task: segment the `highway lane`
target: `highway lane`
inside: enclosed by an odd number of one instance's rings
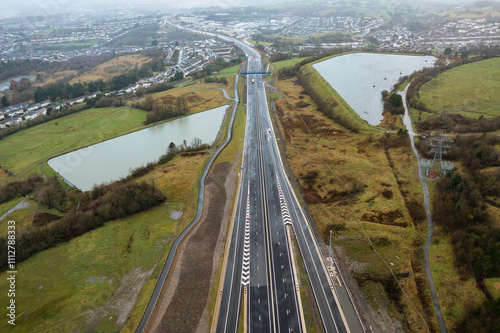
[[[258,107],[256,96],[255,83],[254,85],[248,77],[247,82],[247,111],[248,121],[252,124],[249,129],[250,145],[249,157],[244,168],[250,168],[250,241],[251,245],[250,260],[250,278],[248,304],[248,332],[276,332],[274,316],[273,314],[274,306],[273,300],[270,296],[272,291],[272,283],[270,279],[270,274],[268,258],[269,252],[268,232],[265,225],[268,219],[267,212],[267,204],[265,194],[265,179],[262,172],[263,163],[262,148],[262,132],[257,115]],[[252,67],[251,62],[249,62],[250,71]]]
[[[275,318],[280,332],[291,332],[292,327],[300,327],[297,305],[292,309],[293,304],[298,302],[296,298],[288,303],[282,299],[288,299],[290,294],[285,291],[293,290],[294,282],[286,278],[290,268],[284,268],[282,274],[278,274],[283,264],[290,261],[288,254],[283,258],[282,252],[279,223],[283,223],[283,216],[279,219],[273,201],[277,197],[272,176],[280,183],[292,222],[294,231],[326,332],[349,332],[349,328],[345,326],[341,308],[334,295],[335,291],[325,266],[324,261],[313,233],[285,173],[275,136],[271,135],[262,140],[267,128],[273,129],[269,113],[262,76],[258,75],[250,75],[247,79],[247,117],[241,177],[241,184],[252,184],[254,198],[249,200],[254,206],[254,213],[263,218],[261,223],[269,231],[266,237],[259,236],[259,228],[256,224],[253,239],[254,247],[265,246],[270,274],[256,273],[256,262],[251,262],[250,273],[250,284],[254,279],[261,281],[264,275],[268,276],[267,282],[272,290],[272,295],[267,301],[271,302],[270,306],[253,307],[249,300],[248,320],[260,313],[267,314],[268,318]],[[234,264],[227,264],[233,269],[226,269],[224,286],[230,281],[239,281],[239,291],[238,283],[234,283],[229,292],[224,288],[221,305],[228,296],[231,301],[226,302],[229,309],[221,308],[218,324],[217,332],[237,332],[241,295],[241,279],[230,278],[238,275],[238,268],[241,268],[241,259],[238,248],[243,246],[243,240],[235,242],[235,238],[241,237],[245,211],[242,207],[244,202],[244,186],[240,186],[238,216],[235,229],[241,232],[234,231],[230,249],[235,245],[233,255]],[[234,43],[244,50],[247,55],[248,63],[247,71],[261,71],[261,61],[258,52],[241,41],[225,36],[209,34]],[[261,170],[255,168],[252,176],[252,167],[255,163],[255,153],[260,154],[261,158]],[[254,295],[250,293],[249,299],[255,299],[255,295],[269,295],[269,291],[257,290]],[[269,330],[253,330],[261,332],[275,331],[274,324],[270,321]],[[226,323],[231,322],[235,325],[220,326],[221,318]],[[260,144],[255,146],[255,138],[261,136]],[[259,239],[269,242],[259,245]],[[258,189],[264,189],[259,198]],[[254,179],[259,171],[261,176]],[[256,116],[261,117],[256,124]],[[262,288],[257,281],[257,289]],[[250,84],[252,78],[256,81]],[[282,285],[278,282],[281,277]],[[273,235],[276,230],[276,239]],[[288,244],[284,247],[288,249]]]
[[[271,268],[274,287],[273,299],[274,297],[276,324],[278,332],[292,331],[293,332],[301,332],[302,328],[301,324],[294,278],[292,272],[292,264],[290,258],[290,245],[288,242],[281,201],[278,186],[278,179],[276,175],[276,161],[271,149],[271,142],[274,138],[274,133],[266,120],[267,104],[262,77],[259,75],[255,80],[258,89],[257,100],[259,104],[259,112],[258,116],[264,143],[262,148],[266,164],[263,168],[266,181],[265,193],[268,200],[268,223],[266,224],[269,230],[271,248],[269,260],[272,264]]]
[[[315,238],[312,232],[289,182],[284,169],[279,152],[276,139],[273,135],[269,141],[269,145],[272,158],[276,164],[276,173],[279,180],[285,196],[285,200],[288,206],[292,222],[302,256],[323,322],[326,332],[347,332],[346,326],[343,320],[340,307],[337,303],[333,294],[335,292],[325,267],[323,258],[319,251]],[[263,123],[272,129],[272,125],[267,105],[262,105],[264,118]],[[261,92],[265,95],[265,90]]]
[[[259,242],[266,242],[261,247],[256,244],[255,253],[251,259],[251,266],[249,302],[249,331],[266,332],[301,332],[301,325],[296,292],[292,271],[288,245],[278,192],[275,165],[275,161],[271,153],[269,142],[273,137],[266,119],[267,101],[264,90],[262,75],[249,75],[247,79],[248,84],[248,91],[247,108],[251,125],[251,131],[248,135],[252,138],[250,142],[250,151],[255,151],[259,158],[259,162],[256,170],[254,165],[248,165],[253,169],[252,180],[258,188],[250,194],[255,196],[255,208],[258,209],[259,201],[262,206],[262,215],[251,214],[252,218],[257,219],[254,223],[255,235],[263,233],[263,238],[259,236]],[[269,304],[265,303],[255,292],[256,288],[262,288],[262,280],[263,276],[260,272],[262,265],[267,263],[268,267],[267,271],[268,283],[267,291]],[[249,60],[249,72],[261,71],[260,57],[256,56]],[[260,324],[267,316],[271,316],[269,328]],[[266,258],[262,258],[262,247],[265,251]]]
[[[335,300],[333,285],[330,280],[313,234],[291,187],[284,170],[269,114],[262,76],[250,74],[247,78],[247,120],[245,140],[245,160],[242,171],[242,184],[250,183],[251,248],[249,297],[248,306],[248,328],[250,332],[301,332],[301,324],[291,266],[289,251],[277,184],[279,180],[311,285],[326,332],[347,332],[342,316],[340,307]],[[260,57],[243,45],[249,58],[247,72],[261,71]],[[241,186],[238,211],[245,211],[242,207],[245,203],[243,191],[246,186]],[[239,316],[239,304],[225,316]],[[223,330],[219,324],[216,332],[234,332],[235,330]],[[244,219],[240,214],[239,229]],[[230,267],[237,268],[241,263],[236,263]],[[232,260],[242,260],[237,255]],[[231,274],[226,271],[226,279]],[[238,294],[234,287],[233,294]]]
[[[264,106],[267,102],[263,89],[259,89],[263,84],[261,76],[253,75],[256,83],[251,83],[251,77],[247,77],[247,120],[243,162],[241,172],[241,183],[236,218],[234,225],[229,253],[229,258],[226,271],[217,328],[217,332],[233,332],[237,331],[239,311],[241,300],[241,282],[237,277],[242,265],[243,232],[246,215],[247,198],[249,204],[250,238],[250,279],[248,287],[247,327],[249,332],[302,332],[296,292],[293,279],[288,244],[278,193],[275,163],[272,159],[269,143],[272,134],[268,132],[269,127],[263,124],[265,117],[261,110],[268,110]],[[260,59],[256,57],[249,61],[247,71],[260,71]],[[248,199],[246,192],[249,188]]]
[[[242,264],[244,241],[244,226],[247,215],[247,195],[249,201],[250,231],[251,253],[250,251],[251,275],[248,293],[248,322],[244,324],[254,328],[256,332],[260,331],[265,332],[271,330],[273,317],[271,314],[269,298],[270,292],[268,288],[269,282],[268,264],[266,260],[267,255],[264,226],[257,221],[263,221],[265,215],[262,185],[263,180],[260,171],[261,158],[259,154],[258,135],[259,128],[256,123],[257,119],[255,116],[256,110],[254,85],[250,85],[250,80],[247,80],[247,120],[246,125],[242,167],[240,171],[241,182],[236,217],[234,224],[228,262],[226,271],[216,332],[236,332],[238,327],[238,319],[240,311],[242,280]],[[246,69],[251,70],[250,66]]]

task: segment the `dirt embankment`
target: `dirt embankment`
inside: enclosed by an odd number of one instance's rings
[[[225,239],[232,198],[235,186],[234,165],[231,171],[231,162],[217,163],[207,178],[205,185],[204,211],[198,223],[179,248],[179,253],[169,279],[157,305],[158,309],[151,325],[151,332],[207,332],[210,322],[210,310],[207,305],[214,302],[210,298],[210,290],[216,281],[216,274],[224,249],[224,242],[219,240]]]

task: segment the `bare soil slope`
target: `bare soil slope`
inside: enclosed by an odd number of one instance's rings
[[[176,259],[174,267],[157,307],[157,312],[150,327],[152,332],[194,332],[198,330],[207,331],[209,326],[209,320],[206,307],[209,302],[210,289],[216,281],[215,273],[223,253],[223,246],[217,246],[220,235],[225,236],[230,205],[227,204],[228,192],[230,196],[234,193],[234,180],[228,179],[232,186],[227,186],[228,175],[232,175],[230,162],[218,163],[207,178],[205,187],[204,210],[201,219],[193,230],[187,237],[179,249],[179,254]]]

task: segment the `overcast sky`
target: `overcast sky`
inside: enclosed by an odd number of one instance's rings
[[[253,6],[263,6],[286,2],[294,2],[290,0],[0,0],[0,18],[19,16],[27,16],[31,15],[42,16],[51,15],[76,11],[84,9],[121,8],[135,8],[140,9],[142,8],[163,10],[196,7],[203,7],[218,6],[224,8],[230,7]],[[472,3],[472,0],[426,0],[431,2],[436,2],[456,4]],[[408,0],[412,3],[420,2],[425,0]]]

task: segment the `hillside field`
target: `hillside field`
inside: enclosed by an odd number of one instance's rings
[[[500,115],[500,69],[500,58],[493,58],[472,63],[456,67],[439,74],[437,78],[433,79],[422,86],[419,91],[420,97],[420,101],[424,102],[429,109],[440,114],[443,110],[449,113],[458,113],[470,118],[489,117],[496,117]]]
[[[73,78],[69,83],[72,84],[79,82],[97,81],[98,80],[108,81],[111,77],[127,73],[135,68],[136,66],[140,68],[143,64],[148,62],[152,60],[152,58],[144,55],[138,54],[134,54],[132,55],[127,55],[121,56],[114,58],[95,67],[89,71],[81,74]]]

